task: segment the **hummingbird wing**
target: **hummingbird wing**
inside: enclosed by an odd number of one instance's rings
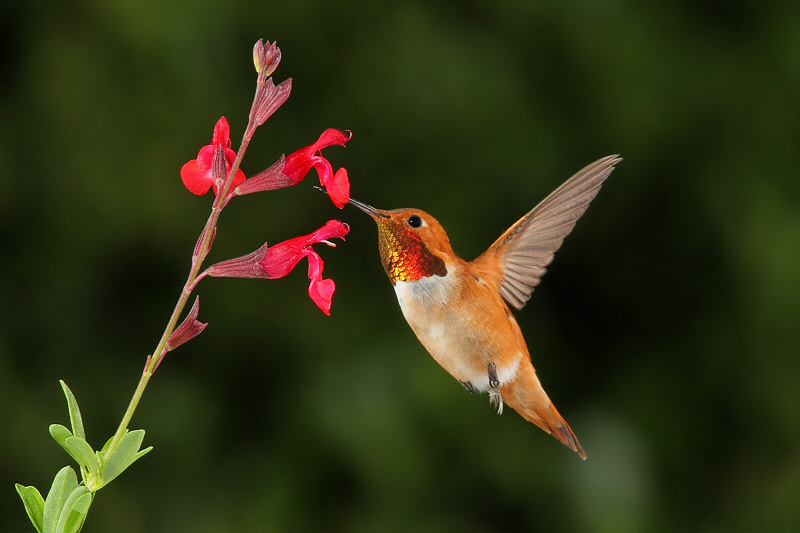
[[[610,155],[587,166],[570,178],[512,226],[492,244],[489,249],[474,261],[485,272],[501,272],[500,291],[503,298],[517,309],[521,309],[530,297],[565,238],[572,230],[598,192],[602,184],[622,158],[616,155]]]

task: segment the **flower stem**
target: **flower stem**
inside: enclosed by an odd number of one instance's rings
[[[160,340],[153,354],[149,356],[141,377],[122,419],[105,453],[105,459],[108,459],[126,432],[129,424],[147,385],[167,346],[167,342],[177,326],[179,318],[200,278],[198,277],[203,263],[209,252],[219,217],[223,208],[226,204],[227,196],[256,127],[251,115],[235,160],[213,204],[212,209],[192,258],[192,265],[187,280]]]
[[[143,393],[152,374],[146,369],[142,375],[128,407],[123,417],[119,427],[105,454],[105,459],[107,460],[121,439],[125,435],[129,423],[137,407]]]

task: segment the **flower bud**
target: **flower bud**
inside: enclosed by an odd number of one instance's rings
[[[281,59],[281,51],[274,42],[264,44],[263,39],[259,39],[259,41],[254,45],[253,56],[254,65],[256,70],[260,76],[269,77],[277,68]]]

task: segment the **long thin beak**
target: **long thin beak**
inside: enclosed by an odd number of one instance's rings
[[[390,218],[390,216],[386,214],[381,212],[369,205],[363,203],[350,197],[349,203],[353,205],[364,212],[373,217]]]

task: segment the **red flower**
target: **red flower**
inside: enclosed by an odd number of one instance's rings
[[[316,243],[324,243],[330,246],[336,246],[327,239],[345,237],[349,231],[349,225],[331,219],[323,227],[308,235],[297,237],[269,247],[266,244],[251,254],[215,264],[207,269],[206,274],[215,277],[230,277],[276,279],[288,275],[303,258],[307,256],[309,263],[308,275],[310,280],[309,295],[314,302],[326,315],[330,315],[331,298],[335,288],[334,280],[322,278],[323,260],[311,246]]]
[[[353,137],[351,133],[329,128],[323,132],[315,143],[299,150],[286,157],[285,163],[282,173],[290,179],[295,184],[300,182],[313,167],[317,170],[321,184],[328,193],[335,205],[340,208],[349,201],[349,180],[345,168],[340,169],[334,174],[330,163],[321,154],[321,149],[334,145],[343,145]]]
[[[321,149],[337,144],[343,146],[352,136],[351,132],[346,133],[335,129],[326,129],[315,143],[297,151],[288,156],[283,157],[269,168],[248,179],[234,190],[234,194],[243,195],[278,189],[295,185],[302,181],[312,168],[316,169],[322,185],[336,206],[340,208],[349,201],[350,184],[346,168],[340,168],[335,174],[330,164],[321,154]]]
[[[213,174],[213,161],[215,151],[219,148],[225,149],[226,173],[229,172],[237,154],[230,147],[230,128],[226,119],[222,116],[215,126],[211,144],[203,147],[198,153],[198,157],[184,164],[180,171],[181,178],[183,183],[189,191],[196,195],[202,195],[208,192],[209,188],[213,187],[214,195],[218,195],[218,187]],[[242,170],[238,168],[231,187],[235,187],[246,179]]]

